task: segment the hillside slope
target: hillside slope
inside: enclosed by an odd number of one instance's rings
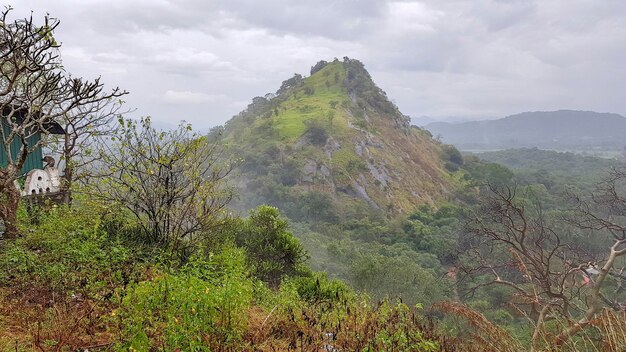
[[[596,149],[609,150],[621,150],[624,146],[624,136],[626,132],[626,118],[617,114],[586,111],[561,110],[549,112],[526,112],[495,120],[483,121],[474,121],[454,124],[441,122],[429,124],[425,127],[435,135],[440,135],[445,143],[451,143],[461,149],[499,149],[529,147],[538,147],[544,149],[571,150]]]
[[[311,76],[304,78],[297,74],[283,83],[276,93],[254,98],[246,110],[234,117],[219,131],[234,153],[244,158],[235,181],[241,193],[239,207],[250,208],[263,202],[282,207],[290,217],[328,220],[338,216],[349,216],[368,209],[389,215],[407,213],[422,204],[433,204],[444,197],[453,187],[454,181],[444,167],[445,161],[441,159],[441,145],[434,141],[428,132],[410,125],[409,121],[374,83],[361,62],[346,58],[328,63],[322,60],[311,69]]]

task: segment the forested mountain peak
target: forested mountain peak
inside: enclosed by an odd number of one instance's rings
[[[311,75],[307,77],[297,74],[283,82],[277,91],[254,99],[246,109],[228,121],[220,131],[223,138],[233,146],[232,151],[244,159],[236,181],[241,191],[241,207],[248,208],[264,202],[292,210],[291,216],[296,218],[319,217],[334,217],[366,209],[388,214],[406,213],[421,204],[434,204],[448,193],[453,183],[442,159],[442,146],[431,138],[428,132],[410,125],[410,121],[374,82],[362,62],[347,57],[342,60],[320,61],[311,68]]]

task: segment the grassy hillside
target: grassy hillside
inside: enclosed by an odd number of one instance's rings
[[[224,141],[229,142],[234,153],[244,158],[236,181],[241,190],[241,208],[249,208],[264,202],[283,207],[292,203],[294,197],[314,198],[335,209],[335,214],[352,217],[355,208],[363,208],[389,215],[406,214],[422,204],[437,204],[454,188],[455,180],[445,168],[441,147],[425,130],[409,126],[409,121],[374,83],[360,61],[347,59],[343,61],[321,62],[313,68],[311,76],[304,78],[299,75],[285,81],[277,93],[255,98],[246,110],[227,122],[222,132]],[[292,212],[291,217],[307,218],[307,214]]]
[[[276,93],[254,98],[247,108],[211,134],[229,145],[231,154],[241,158],[240,166],[232,180],[240,195],[232,206],[244,211],[264,203],[279,207],[294,225],[294,231],[310,254],[309,264],[316,270],[321,270],[346,281],[353,287],[378,299],[388,296],[401,297],[407,302],[429,304],[447,296],[449,292],[443,262],[451,260],[444,253],[450,253],[455,241],[451,230],[440,236],[432,236],[439,226],[417,220],[419,216],[439,209],[462,184],[462,171],[455,172],[463,162],[460,154],[454,148],[435,142],[428,132],[410,125],[408,116],[403,115],[374,82],[360,61],[346,58],[329,62],[321,61],[312,68],[309,78],[298,75],[284,81]],[[403,274],[388,275],[389,271]]]

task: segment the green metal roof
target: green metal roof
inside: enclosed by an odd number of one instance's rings
[[[33,169],[42,169],[44,165],[42,160],[43,156],[41,146],[29,154],[21,171],[23,175]],[[60,134],[64,133],[63,128],[56,122],[45,123],[44,126],[45,132],[55,134]],[[15,160],[21,147],[20,139],[13,139],[10,145],[12,159]],[[7,164],[5,147],[1,140],[0,142],[0,167],[4,168]],[[27,142],[29,146],[34,145],[40,141],[41,137],[41,131],[38,131],[28,138]],[[1,124],[7,136],[10,132],[10,126],[7,117],[0,117],[2,120]],[[3,111],[3,116],[7,116],[11,113],[6,108],[7,111]],[[22,117],[19,114],[14,116],[18,119]]]

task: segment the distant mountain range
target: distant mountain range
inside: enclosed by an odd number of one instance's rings
[[[618,114],[587,111],[560,110],[548,112],[526,112],[495,120],[465,122],[461,123],[433,122],[425,126],[434,136],[439,136],[443,142],[451,144],[462,150],[488,150],[514,148],[528,148],[537,147],[542,149],[583,151],[588,150],[622,150],[626,144],[626,118]]]

